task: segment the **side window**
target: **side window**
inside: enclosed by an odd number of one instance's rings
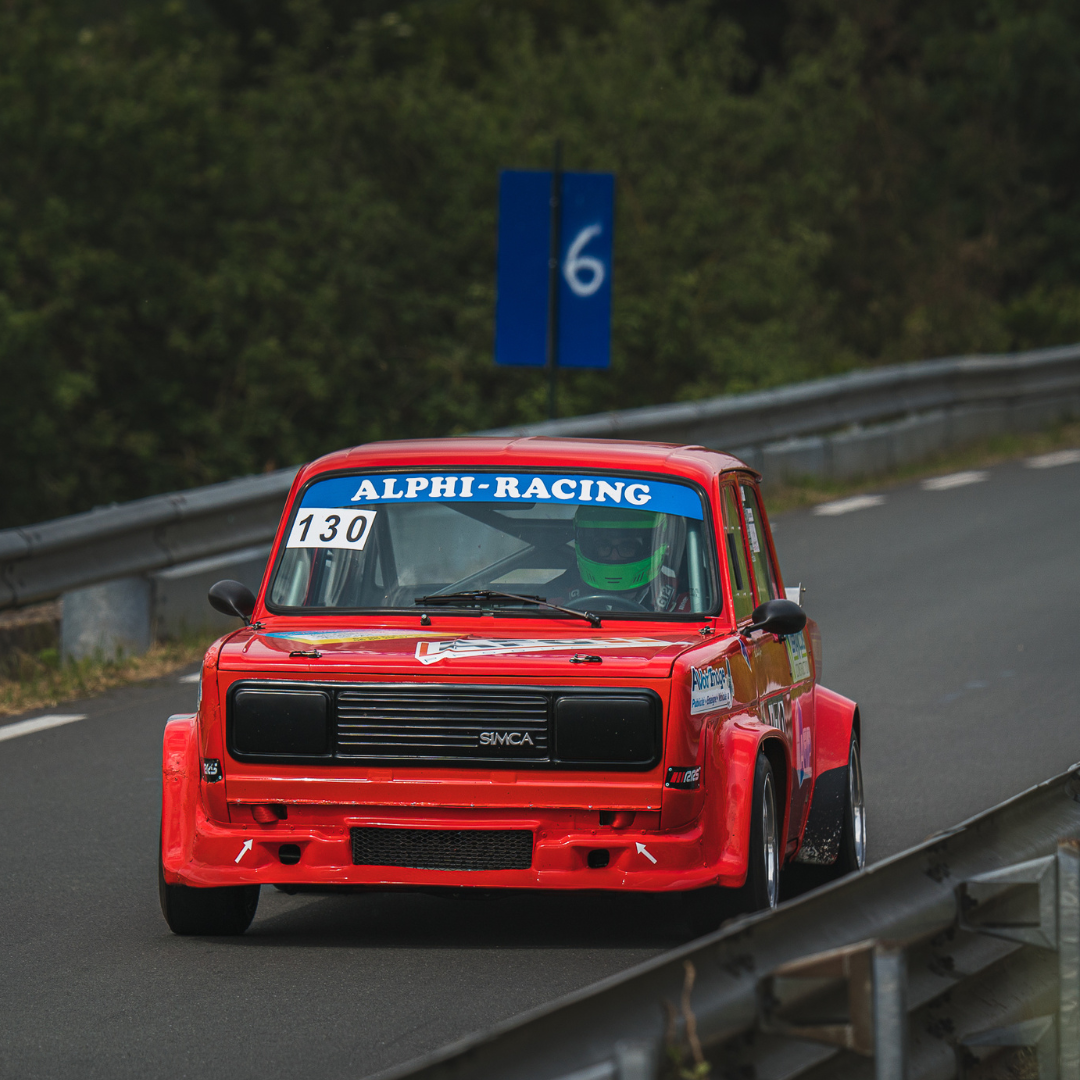
[[[751,583],[746,557],[746,545],[734,487],[729,484],[721,486],[722,513],[724,524],[725,543],[730,571],[735,621],[739,623],[750,616],[755,606],[751,590]]]
[[[744,512],[754,572],[757,602],[762,604],[765,600],[780,598],[779,584],[769,554],[765,530],[765,520],[761,510],[757,493],[750,486],[740,485]]]

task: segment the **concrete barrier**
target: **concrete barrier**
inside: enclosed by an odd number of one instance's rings
[[[63,658],[79,660],[94,656],[110,659],[145,653],[152,643],[152,588],[149,580],[142,576],[131,576],[67,593],[63,598],[63,614],[61,628],[61,653]]]
[[[224,615],[211,608],[207,600],[207,591],[212,584],[225,578],[238,580],[257,593],[272,545],[265,544],[168,568],[151,575],[154,636],[156,640],[179,639],[194,633],[224,632],[238,626],[237,618]]]
[[[145,653],[154,641],[181,639],[195,634],[222,633],[238,626],[238,619],[221,614],[210,607],[206,595],[210,586],[225,577],[239,580],[254,591],[258,590],[271,545],[259,545],[223,555],[182,564],[148,575],[133,576],[65,593],[62,600],[61,651],[64,659],[111,658]]]
[[[871,426],[858,426],[829,434],[793,438],[756,446],[752,445],[734,449],[733,453],[762,474],[765,489],[805,478],[840,480],[881,475],[997,435],[1023,433],[1044,429],[1059,422],[1080,418],[1080,395],[1066,395],[1053,401],[1031,402],[934,410]]]

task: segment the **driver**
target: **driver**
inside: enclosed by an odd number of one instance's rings
[[[685,540],[685,523],[681,517],[658,512],[580,505],[574,516],[574,546],[580,585],[569,591],[570,602],[591,596],[611,595],[614,610],[642,610],[662,612],[681,610],[680,601],[685,605],[687,596],[678,594],[677,577]]]

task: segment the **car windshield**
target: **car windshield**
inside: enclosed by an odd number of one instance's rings
[[[712,611],[717,590],[701,495],[689,484],[632,475],[594,474],[503,474],[475,471],[467,473],[359,474],[331,477],[309,485],[294,509],[268,597],[271,610],[415,610],[440,606],[529,609],[551,615],[538,601],[615,615],[685,615]]]

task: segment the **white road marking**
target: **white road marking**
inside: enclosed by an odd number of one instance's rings
[[[252,849],[253,843],[253,839],[248,839],[242,847],[240,852],[234,861],[238,864],[246,853]]]
[[[988,479],[990,473],[980,470],[969,470],[932,478],[923,481],[921,485],[923,490],[934,491],[947,490],[976,483],[982,482]]]
[[[1025,462],[1026,467],[1036,469],[1043,469],[1071,464],[1080,463],[1080,449],[1067,449],[1048,453],[1030,458]]]
[[[0,726],[0,741],[11,739],[24,735],[86,719],[86,714],[52,714]]]
[[[201,678],[201,672],[197,672],[179,677],[179,682],[185,684],[191,684],[198,683]]]
[[[648,852],[645,845],[640,842],[636,842],[637,854],[643,854],[651,863],[656,864],[657,860],[653,855]]]
[[[813,513],[819,516],[835,516],[876,506],[881,505],[886,501],[883,495],[859,495],[819,505],[814,508]]]

